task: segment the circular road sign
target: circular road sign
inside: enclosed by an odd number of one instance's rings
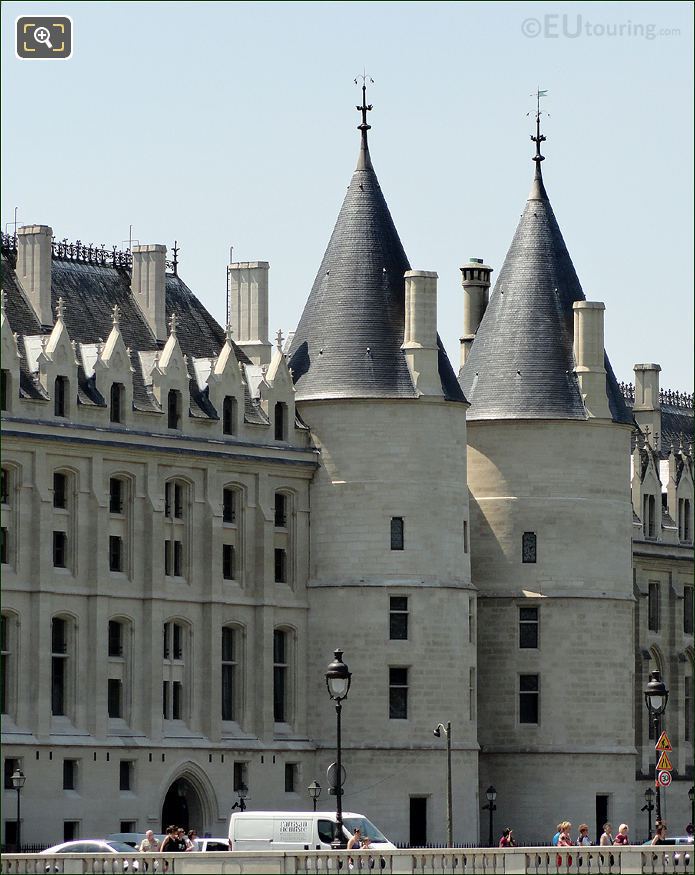
[[[667,771],[659,771],[657,779],[659,784],[663,787],[668,787],[672,781],[671,773]]]
[[[345,768],[341,763],[340,778],[338,781],[338,769],[336,763],[331,763],[327,770],[327,778],[329,785],[329,787],[334,789],[338,787],[342,787],[345,782],[346,776],[346,772]]]

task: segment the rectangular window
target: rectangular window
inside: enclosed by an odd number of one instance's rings
[[[63,842],[73,841],[79,839],[79,821],[64,821],[63,838]]]
[[[122,682],[118,679],[109,678],[107,687],[108,693],[108,716],[113,719],[122,717]]]
[[[21,762],[19,759],[6,757],[4,760],[4,789],[12,790],[14,787],[12,781],[12,775],[17,769],[21,769]]]
[[[650,581],[648,587],[648,630],[658,632],[660,627],[660,583]]]
[[[121,761],[119,765],[119,791],[131,791],[133,788],[133,779],[132,781],[134,766],[133,761]]]
[[[177,540],[173,542],[174,550],[174,566],[173,568],[174,576],[179,577],[183,577],[183,543]]]
[[[401,596],[391,596],[389,604],[389,618],[390,640],[408,640],[408,598]]]
[[[9,667],[11,656],[9,648],[8,631],[8,617],[3,614],[0,618],[0,714],[7,714],[9,711],[9,697],[8,684],[10,677]]]
[[[164,680],[162,688],[162,701],[163,715],[164,719],[169,719],[169,682]]]
[[[108,626],[108,653],[109,657],[123,657],[123,627],[121,623],[117,621],[109,621]]]
[[[0,564],[8,564],[8,528],[3,526],[4,527],[0,527]]]
[[[476,719],[477,688],[476,685],[476,669],[473,667],[469,667],[469,719],[472,721]]]
[[[389,670],[389,719],[407,719],[408,715],[408,669],[391,667]]]
[[[223,404],[223,433],[226,435],[233,435],[236,429],[236,409],[237,403],[235,398],[231,396],[225,396]]]
[[[222,563],[223,567],[223,578],[226,580],[231,580],[235,579],[235,550],[234,545],[224,544],[222,549],[223,549]]]
[[[228,488],[223,490],[223,522],[229,524],[235,523],[236,519],[236,490]]]
[[[275,519],[274,524],[276,528],[285,528],[287,525],[287,496],[281,493],[275,492],[275,511],[274,515]]]
[[[119,831],[123,833],[131,833],[138,832],[137,827],[137,821],[131,820],[125,821],[120,821],[120,827]]]
[[[53,566],[59,568],[67,568],[67,533],[60,531],[53,531]]]
[[[164,545],[164,554],[165,576],[172,576],[172,540],[165,540]]]
[[[539,720],[539,675],[519,675],[519,722],[526,724],[538,724]]]
[[[10,473],[5,467],[0,470],[2,471],[0,483],[0,500],[3,505],[9,505],[10,479]]]
[[[463,542],[464,554],[467,554],[469,550],[468,541],[468,521],[463,521]]]
[[[181,397],[181,393],[179,391],[171,389],[168,394],[168,429],[178,429],[180,425]]]
[[[287,558],[285,549],[281,548],[275,548],[274,554],[275,558],[275,582],[282,583],[287,583]]]
[[[172,719],[177,720],[181,720],[183,711],[183,684],[179,681],[174,681],[172,685]]]
[[[274,671],[274,722],[287,722],[287,676],[288,671],[287,654],[287,633],[281,630],[275,630],[273,641]]]
[[[539,645],[539,607],[519,607],[519,647],[523,649],[537,649]]]
[[[684,702],[685,714],[684,737],[684,741],[691,741],[692,737],[693,711],[693,679],[691,674],[684,677]]]
[[[236,681],[236,630],[226,626],[222,630],[222,681],[221,700],[222,720],[229,721],[236,719],[235,687]]]
[[[183,519],[184,490],[182,484],[176,483],[174,485],[174,517],[177,519]]]
[[[537,542],[536,533],[532,532],[524,532],[522,536],[522,563],[537,563]]]
[[[693,586],[684,586],[684,598],[683,602],[684,606],[683,629],[684,634],[693,635]]]
[[[67,476],[64,474],[56,471],[53,476],[53,508],[66,509],[67,507]]]
[[[286,438],[285,432],[286,406],[283,402],[276,402],[274,409],[274,426],[275,440],[280,441],[284,441]]]
[[[112,383],[110,393],[110,421],[117,424],[123,422],[123,402],[124,388],[122,384],[118,383]]]
[[[235,792],[241,790],[243,786],[247,786],[246,777],[247,765],[245,762],[235,761],[233,765],[233,789]]]
[[[78,764],[77,760],[69,759],[65,759],[63,762],[63,790],[77,790],[77,768]]]
[[[298,780],[298,765],[293,763],[285,763],[285,793],[293,793],[297,792]]]
[[[66,661],[65,657],[59,656],[53,656],[52,659],[51,710],[52,716],[61,716],[65,715],[65,701]]]
[[[165,516],[170,519],[172,515],[172,497],[173,483],[167,482],[165,485]]]
[[[109,536],[109,567],[111,572],[122,572],[123,568],[122,543],[122,538],[118,536]]]
[[[172,624],[173,636],[173,660],[182,660],[183,656],[183,627],[177,623]]]
[[[8,400],[10,380],[9,377],[9,371],[5,369],[1,369],[0,374],[0,410],[4,411],[8,411]]]
[[[122,514],[123,510],[123,481],[117,478],[110,478],[109,485],[109,512],[112,514]]]
[[[391,546],[391,550],[404,550],[404,518],[400,517],[392,517],[390,526]]]
[[[469,643],[475,643],[475,604],[473,598],[469,596],[468,603],[468,633]]]
[[[54,388],[54,415],[57,417],[65,417],[67,414],[67,396],[68,380],[64,377],[60,376],[55,379]]]

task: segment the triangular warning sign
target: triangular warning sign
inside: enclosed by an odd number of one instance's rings
[[[666,751],[664,750],[661,755],[658,762],[657,767],[657,771],[671,771],[673,767],[669,759]]]
[[[672,747],[669,739],[665,731],[663,731],[660,736],[654,748],[658,751],[672,751]]]

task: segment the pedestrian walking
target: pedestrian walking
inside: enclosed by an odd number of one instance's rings
[[[144,839],[139,843],[138,849],[140,853],[149,852],[156,853],[160,851],[160,843],[156,838],[152,830],[147,830]]]
[[[197,849],[196,841],[197,835],[197,830],[192,829],[187,833],[186,840],[186,845],[185,850],[188,852],[196,851]]]
[[[577,845],[582,846],[589,846],[592,844],[591,840],[589,836],[589,826],[583,822],[579,827],[579,833],[577,841]]]
[[[515,843],[513,837],[513,830],[510,828],[505,828],[499,841],[499,847],[514,847]]]
[[[656,824],[655,834],[651,842],[652,845],[668,844],[667,837],[667,823],[660,822]]]
[[[165,836],[161,844],[160,849],[160,853],[170,853],[176,850],[176,841],[177,827],[174,825],[170,825],[166,830]]]
[[[614,842],[615,845],[629,845],[628,830],[628,825],[624,823],[619,826],[618,833],[615,835]]]
[[[603,831],[598,844],[602,846],[613,845],[612,825],[609,823],[605,823],[603,827]]]
[[[553,837],[551,841],[551,846],[557,846],[560,835],[562,833],[563,821],[556,826],[556,832]]]

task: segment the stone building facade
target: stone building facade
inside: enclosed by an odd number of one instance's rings
[[[121,252],[55,241],[50,227],[33,224],[2,240],[2,683],[5,843],[14,838],[12,771],[20,766],[28,778],[22,797],[23,841],[46,843],[180,822],[224,836],[230,811],[245,792],[248,807],[305,810],[309,782],[322,783],[319,809],[333,807],[324,772],[334,757],[335,719],[323,676],[334,649],[341,646],[354,677],[343,720],[347,809],[366,813],[396,841],[419,843],[445,840],[445,753],[431,729],[451,720],[456,841],[478,842],[484,789],[495,784],[499,817],[530,840],[543,838],[559,818],[637,820],[652,761],[641,692],[650,668],[660,667],[672,691],[667,722],[676,744],[674,783],[666,793],[668,817],[687,818],[687,782],[692,780],[692,566],[693,499],[692,398],[659,394],[657,365],[638,366],[635,390],[618,385],[603,350],[603,304],[585,301],[536,164],[531,194],[493,294],[489,266],[475,259],[463,267],[462,369],[457,379],[436,332],[437,274],[411,269],[371,163],[364,105],[358,163],[297,330],[287,342],[268,340],[268,262],[239,262],[228,266],[229,327],[222,329],[204,309],[159,244]]]

